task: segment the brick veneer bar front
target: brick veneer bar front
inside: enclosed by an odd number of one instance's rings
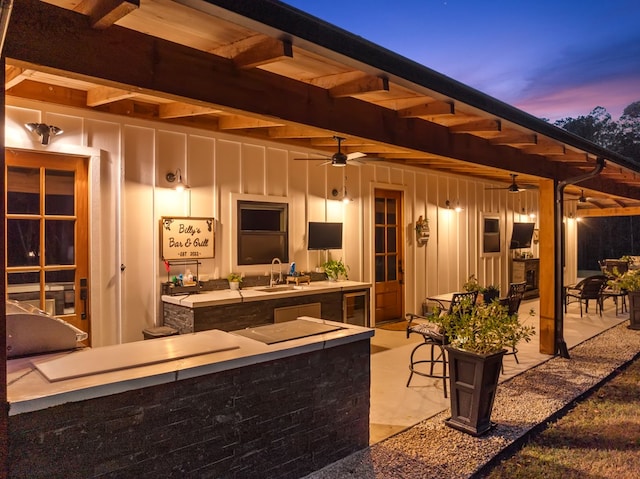
[[[47,409],[9,416],[10,478],[16,478],[205,478],[299,478],[367,446],[369,438],[370,345],[367,339],[300,355],[99,398],[55,406]]]

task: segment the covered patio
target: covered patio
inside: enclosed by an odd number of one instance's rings
[[[350,279],[371,284],[371,327],[382,321],[386,292],[376,277],[376,192],[391,191],[399,197],[395,243],[402,248],[392,271],[401,313],[417,311],[424,297],[455,290],[473,273],[485,284],[500,284],[504,290],[511,281],[517,252],[508,248],[508,235],[516,222],[536,221],[537,237],[529,253],[539,260],[539,299],[521,304],[523,320],[531,307],[537,315],[526,320],[537,328],[535,340],[521,348],[518,367],[507,357],[504,377],[510,377],[624,320],[609,303],[602,318],[591,313],[581,319],[562,312],[562,286],[577,281],[575,217],[640,214],[640,165],[425,67],[278,1],[168,0],[19,0],[2,17],[8,21],[3,50],[3,151],[20,168],[20,156],[75,158],[90,174],[81,187],[88,198],[86,248],[90,273],[73,285],[79,296],[84,290],[86,324],[91,324],[92,348],[137,341],[142,329],[162,321],[161,286],[167,278],[159,252],[159,219],[166,215],[216,218],[216,256],[205,260],[200,271],[217,280],[240,268],[234,253],[234,204],[241,195],[253,199],[291,202],[291,256],[300,270],[315,271],[321,256],[305,247],[309,221],[343,222],[346,242],[340,253],[350,267]],[[378,330],[372,345],[371,441],[375,443],[443,410],[448,406],[436,382],[419,378],[405,387],[409,342],[402,331]],[[483,249],[485,217],[499,220],[498,251]],[[175,197],[167,172],[180,172],[191,184],[188,196]],[[24,127],[31,123],[65,131],[46,144]],[[431,239],[418,238],[416,225],[424,219],[431,221]],[[348,207],[335,200],[340,192],[354,197]],[[5,322],[0,320],[0,339],[5,339]],[[264,274],[262,264],[246,272]],[[592,200],[564,202],[585,195]],[[362,166],[349,161],[352,156],[362,160]],[[1,382],[6,403],[6,376]],[[7,410],[1,418],[6,430]]]

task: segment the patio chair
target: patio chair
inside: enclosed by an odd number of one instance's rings
[[[408,388],[414,374],[443,380],[444,397],[447,398],[447,381],[449,377],[447,366],[447,359],[445,346],[450,342],[438,324],[431,322],[429,316],[419,315],[409,312],[406,316],[408,323],[406,333],[408,338],[412,333],[421,335],[424,341],[418,344],[412,351],[410,357],[410,375],[406,385]],[[448,310],[448,314],[455,314],[456,311],[460,311],[461,305],[469,304],[474,305],[477,299],[478,291],[469,292],[453,293]],[[418,350],[427,345],[431,351],[428,359],[416,359],[415,356]],[[429,364],[429,373],[423,369],[418,370],[416,365]],[[435,365],[440,365],[442,368],[441,375],[438,370],[434,371]],[[436,357],[436,347],[439,351]]]
[[[517,314],[525,291],[527,283],[526,282],[512,283],[510,284],[507,297],[500,299],[500,304],[507,307],[509,315]],[[517,355],[518,350],[515,346],[510,349],[512,350],[506,352],[505,355],[513,355],[517,364],[520,364]],[[501,371],[504,373],[504,364]]]
[[[510,316],[517,313],[525,291],[526,291],[526,282],[521,282],[519,283],[510,283],[509,289],[507,297],[499,299],[502,306],[508,306],[508,312]]]
[[[603,299],[601,294],[607,284],[608,278],[604,275],[594,275],[583,279],[574,286],[565,287],[565,314],[567,311],[567,306],[573,302],[579,302],[580,308],[580,316],[583,317],[583,303],[585,306],[585,312],[588,313],[589,303],[590,300],[595,300],[596,304],[596,310],[602,317],[602,303]]]

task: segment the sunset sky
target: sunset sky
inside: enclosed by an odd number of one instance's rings
[[[602,106],[617,120],[627,105],[640,99],[640,2],[636,0],[539,0],[535,2],[520,0],[398,0],[394,2],[374,0],[284,0],[288,4],[333,24],[536,116],[554,120],[588,114],[597,106]]]

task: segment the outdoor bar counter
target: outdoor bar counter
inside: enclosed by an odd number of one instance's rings
[[[230,331],[278,322],[278,316],[316,316],[339,322],[348,322],[352,309],[353,303],[349,303],[356,295],[361,295],[368,307],[371,283],[344,280],[342,281],[315,281],[298,285],[292,284],[277,285],[271,288],[264,286],[245,288],[238,290],[225,289],[194,294],[162,295],[163,307],[163,324],[178,330],[181,334],[212,329]],[[358,325],[369,326],[368,311],[360,311]]]
[[[265,477],[298,478],[369,445],[370,338],[375,334],[369,328],[306,317],[289,322],[231,332],[212,330],[106,347],[8,360],[9,437],[10,477],[83,477]]]

